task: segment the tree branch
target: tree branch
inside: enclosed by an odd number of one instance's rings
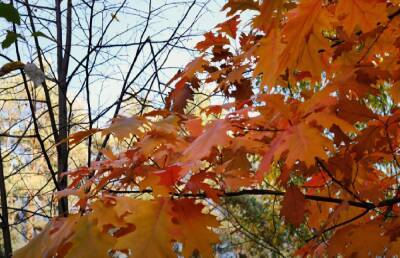
[[[304,195],[305,199],[315,201],[321,202],[334,203],[339,204],[346,201],[350,206],[371,210],[377,208],[389,206],[400,202],[400,198],[389,199],[382,201],[377,204],[370,202],[356,201],[330,197],[313,195]],[[263,195],[282,196],[286,195],[284,191],[271,190],[267,189],[246,189],[241,191],[233,192],[224,192],[220,194],[220,197],[230,197],[250,195]],[[118,194],[128,194],[126,193],[136,194],[153,193],[153,191],[148,189],[144,190],[136,190],[128,191],[130,190],[122,191],[116,190],[106,189],[108,192]],[[196,194],[190,193],[179,193],[173,192],[169,195],[176,197],[180,197],[207,198],[207,195],[203,193]]]

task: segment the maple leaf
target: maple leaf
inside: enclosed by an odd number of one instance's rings
[[[255,72],[263,74],[262,86],[267,85],[273,86],[278,76],[287,68],[299,68],[310,72],[314,76],[320,76],[322,70],[327,68],[327,59],[323,58],[329,48],[328,42],[322,35],[322,30],[330,28],[334,21],[333,16],[323,8],[321,0],[307,0],[301,2],[298,7],[292,10],[288,14],[288,20],[281,32],[275,29],[266,36],[268,37],[261,40],[261,47],[258,53],[259,59]]]
[[[233,55],[229,49],[230,48],[226,48],[222,45],[217,45],[212,48],[212,55],[211,61],[214,62],[223,61],[231,57],[233,57]],[[219,70],[217,69],[219,68],[214,69],[209,67],[207,70],[210,74],[209,78],[205,82],[210,82],[214,80],[214,81],[219,79],[226,69],[227,68]]]
[[[265,116],[263,117],[271,117],[270,113],[274,114],[276,114],[271,116],[274,117],[280,118],[281,117],[287,120],[288,120],[292,119],[293,113],[291,110],[289,105],[287,105],[286,101],[285,103],[284,96],[277,94],[264,94],[260,96],[259,95],[258,101],[261,101],[266,102],[268,108],[262,107],[258,110]]]
[[[362,158],[365,154],[374,152],[374,151],[379,149],[381,147],[385,146],[385,142],[380,141],[378,140],[383,138],[385,134],[384,130],[384,126],[382,123],[373,121],[368,123],[369,125],[368,127],[361,131],[359,135],[358,135],[355,140],[359,143],[353,147],[353,149],[357,154],[357,158]]]
[[[236,89],[233,91],[231,95],[237,100],[241,101],[245,101],[249,100],[254,93],[252,87],[251,82],[250,80],[242,79],[239,83],[235,83],[235,85]]]
[[[335,125],[339,127],[343,131],[347,133],[352,132],[356,131],[355,130],[354,126],[345,120],[340,118],[334,114],[325,112],[316,112],[318,113],[313,113],[309,116],[307,117],[307,121],[314,121],[325,128],[330,128]]]
[[[334,207],[334,205],[325,203],[315,202],[307,202],[306,204],[306,208],[309,214],[307,223],[311,228],[318,229],[326,223],[327,218],[329,218],[329,215],[331,211]]]
[[[209,63],[201,56],[196,58],[187,64],[183,72],[178,72],[168,83],[168,85],[179,78],[181,79],[176,83],[175,87],[168,95],[166,99],[166,104],[165,108],[170,110],[172,106],[172,111],[179,112],[177,113],[182,113],[188,101],[189,100],[193,99],[193,94],[194,92],[192,88],[196,89],[199,87],[197,78],[195,77],[195,73],[204,71],[204,67]],[[190,83],[192,83],[192,87],[189,86]],[[194,82],[197,85],[193,85]]]
[[[386,2],[379,0],[340,0],[336,7],[336,14],[339,18],[344,26],[344,30],[350,35],[358,25],[362,31],[367,32],[375,28],[378,23],[383,23],[387,21],[386,6]]]
[[[107,159],[112,160],[116,160],[119,158],[115,155],[114,155],[112,151],[108,149],[104,148],[100,149],[100,151]]]
[[[280,17],[281,13],[282,7],[285,2],[284,0],[275,0],[271,1],[262,1],[260,8],[260,14],[253,19],[253,25],[255,28],[259,28],[268,33],[269,29],[269,28],[273,27],[273,23],[275,22],[274,17],[275,11],[277,17]]]
[[[45,229],[26,246],[15,253],[14,257],[108,257],[117,250],[136,257],[175,257],[180,254],[173,250],[173,243],[183,244],[183,256],[213,257],[212,245],[218,242],[217,231],[213,231],[219,224],[215,216],[203,212],[209,207],[204,204],[211,199],[217,206],[226,192],[259,189],[264,178],[273,187],[287,187],[282,202],[281,214],[287,223],[299,227],[304,221],[307,212],[307,224],[314,229],[315,237],[295,253],[300,255],[361,257],[398,255],[400,251],[400,220],[396,218],[400,212],[397,202],[395,172],[380,168],[382,163],[396,166],[396,150],[400,143],[399,77],[400,35],[398,1],[372,0],[308,0],[296,1],[274,0],[228,0],[222,9],[232,16],[206,33],[196,48],[203,53],[177,72],[166,86],[175,85],[168,95],[165,106],[141,116],[114,118],[109,128],[88,130],[72,134],[65,140],[74,145],[98,131],[116,136],[119,140],[136,135],[139,139],[129,144],[129,149],[116,154],[106,149],[99,150],[106,158],[92,163],[90,167],[64,173],[72,179],[69,187],[55,194],[59,197],[73,194],[78,197],[77,204],[85,214],[53,219]],[[227,100],[234,97],[234,101],[220,105],[208,106],[193,117],[183,114],[188,101],[208,83],[216,90],[212,94],[222,93]],[[108,195],[114,189],[124,191],[146,190],[146,197],[139,199]],[[13,62],[0,68],[0,76],[22,67],[22,62]],[[376,102],[383,98],[389,108],[384,110]],[[298,178],[306,180],[301,188],[287,182],[299,184]],[[254,16],[237,14],[251,10]],[[262,159],[255,174],[254,169],[261,155]],[[306,201],[312,195],[320,199]],[[84,190],[94,185],[90,193]]]
[[[204,58],[203,56],[199,56],[187,64],[181,76],[183,78],[191,79],[196,72],[201,72],[205,69],[204,68],[208,63]]]
[[[306,202],[304,196],[298,187],[294,186],[291,186],[287,188],[287,189],[282,202],[281,215],[284,216],[285,220],[290,223],[296,226],[298,226],[303,223],[306,209],[305,206]]]
[[[172,247],[173,242],[178,241],[184,244],[184,254],[188,257],[196,250],[207,257],[212,253],[212,248],[211,244],[218,242],[218,237],[208,227],[217,227],[219,224],[214,216],[202,213],[203,205],[199,204],[195,204],[193,200],[188,199],[178,200],[171,200],[168,198],[158,198],[154,200],[141,200],[129,198],[118,199],[115,208],[126,223],[134,225],[134,230],[123,235],[117,238],[117,242],[114,247],[117,250],[131,250],[134,257],[175,257]]]
[[[244,81],[243,75],[248,67],[248,65],[244,65],[237,68],[235,68],[228,74],[227,79],[232,83]]]
[[[359,69],[353,69],[352,67],[348,68],[345,67],[338,71],[340,73],[339,76],[334,79],[332,83],[332,88],[337,88],[341,96],[345,96],[350,95],[360,99],[366,97],[370,94],[377,95],[379,94],[379,90],[370,83],[365,81],[365,77],[362,81],[360,78],[360,74]],[[356,60],[351,60],[350,63],[356,62]],[[344,55],[348,57],[350,55]]]
[[[167,84],[168,85],[179,78],[181,78],[181,79],[177,84],[177,85],[181,85],[180,87],[193,78],[197,72],[201,72],[205,70],[204,69],[208,64],[208,63],[204,58],[203,56],[199,56],[187,64],[182,72],[178,71],[178,73],[174,75],[171,79]]]
[[[116,202],[115,198],[109,197],[111,198],[104,198],[95,202],[91,207],[93,211],[90,215],[91,219],[97,222],[97,226],[100,231],[107,232],[108,229],[115,228],[121,228],[126,226],[126,224],[120,216],[119,217],[114,208]]]

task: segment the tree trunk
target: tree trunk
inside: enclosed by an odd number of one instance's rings
[[[61,4],[61,0],[56,0],[55,3],[57,34],[57,64],[58,86],[58,108],[59,140],[62,140],[68,137],[68,131],[69,127],[68,122],[67,95],[67,87],[68,89],[67,81],[68,67],[71,47],[72,19],[72,1],[68,0],[66,14],[66,37],[65,48],[63,48],[62,17]],[[69,151],[67,142],[63,142],[57,146],[57,156],[58,178],[60,189],[65,189],[67,186],[67,178],[60,175],[68,170],[68,157]],[[66,216],[68,213],[68,201],[67,197],[62,197],[59,202],[58,207],[59,214]]]
[[[1,208],[1,225],[3,237],[4,245],[4,255],[8,258],[12,256],[12,247],[10,231],[8,219],[7,192],[6,194],[5,180],[3,166],[3,161],[1,151],[1,145],[0,148],[0,186]]]

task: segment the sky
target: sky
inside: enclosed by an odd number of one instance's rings
[[[208,31],[223,20],[226,16],[220,11],[224,1],[219,0],[217,1],[210,1],[203,9],[200,16],[194,26],[190,29],[196,36],[185,41],[184,45],[192,49],[198,41],[202,39],[201,35]],[[153,41],[162,40],[168,38],[174,28],[185,12],[188,6],[179,5],[164,9],[159,17],[155,18],[149,26],[149,30],[145,37],[149,34]],[[170,54],[164,67],[170,67],[172,68],[164,71],[164,81],[168,81],[175,73],[177,69],[183,67],[197,55],[197,52],[189,52],[185,50],[176,49]],[[131,16],[123,15],[118,15],[118,26],[113,28],[113,32],[117,33],[132,26]],[[117,85],[105,85],[102,87],[96,87],[98,91],[102,91],[113,100],[117,96],[120,90]],[[201,7],[196,7],[190,12],[187,19],[187,25],[194,21]],[[149,0],[138,0],[136,8],[140,9],[145,13],[148,8]],[[152,2],[154,11],[165,3],[172,3],[173,1],[158,0]],[[105,105],[104,99],[98,97],[99,95],[93,93],[93,103],[98,103],[98,105]],[[119,64],[117,69],[123,74],[127,73],[129,68],[129,64]],[[132,32],[132,38],[138,38],[138,31]],[[144,51],[144,55],[151,55],[147,47]],[[126,53],[127,58],[131,57],[132,53]],[[144,75],[143,80],[148,79]]]
[[[129,42],[138,42],[142,34],[150,4],[152,12],[148,29],[142,39],[149,37],[153,41],[161,41],[167,39],[175,29],[178,23],[186,12],[191,2],[187,3],[183,0],[127,0],[126,8],[122,9],[117,15],[104,38],[103,43],[112,45]],[[90,101],[94,115],[114,102],[119,96],[124,80],[128,73],[130,64],[135,56],[137,45],[125,48],[111,48],[106,51],[98,53],[96,62],[100,64],[93,69],[90,81]],[[187,29],[192,37],[181,40],[178,45],[191,48],[201,39],[203,34],[225,19],[225,15],[221,10],[225,0],[198,0],[187,16],[180,32]],[[69,74],[73,71],[79,60],[86,55],[87,51],[86,45],[88,41],[87,31],[80,28],[88,26],[89,9],[80,6],[83,2],[76,1],[77,5],[73,13],[73,45],[71,53],[73,57],[70,62]],[[38,64],[36,49],[33,43],[32,31],[29,24],[25,6],[18,3],[17,7],[21,15],[23,22],[17,29],[24,39],[19,39],[20,50],[23,62],[33,62]],[[175,74],[178,69],[183,67],[199,53],[183,49],[175,48],[169,55],[164,65],[165,69],[160,73],[161,81],[166,82]],[[95,11],[96,15],[93,21],[94,31],[103,29],[112,18],[120,4],[124,0],[103,0],[95,2]],[[34,15],[44,18],[35,24],[37,30],[50,37],[55,37],[54,11],[43,8],[33,8]],[[86,104],[86,92],[83,87],[85,77],[85,73],[80,73],[71,81],[68,91],[69,100],[77,99],[83,109]],[[40,36],[39,41],[42,49],[46,54],[46,75],[51,78],[56,71],[54,63],[56,59],[55,43]],[[146,46],[142,52],[132,70],[131,79],[141,69],[151,56],[150,48]],[[149,66],[135,81],[132,85],[133,90],[138,88],[146,82],[154,71],[154,66]],[[54,7],[54,0],[34,0],[29,3],[44,7]],[[4,37],[4,32],[11,29],[9,24],[0,20],[0,37]],[[16,60],[14,46],[0,52]],[[101,35],[95,32],[93,38],[93,44],[97,43]],[[164,44],[154,45],[155,51]],[[5,59],[0,59],[0,65],[5,63]],[[111,111],[106,119],[110,118],[113,112]],[[93,53],[90,62],[94,61]],[[64,6],[68,1],[63,1]],[[164,59],[165,55],[159,57]]]

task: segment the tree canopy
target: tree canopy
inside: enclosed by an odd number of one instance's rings
[[[127,143],[122,150],[98,148],[101,157],[87,166],[65,172],[61,175],[69,179],[68,187],[57,193],[58,198],[69,196],[75,201],[76,212],[52,219],[45,229],[26,246],[15,252],[14,257],[108,257],[121,253],[134,257],[169,257],[199,255],[212,258],[225,212],[215,209],[226,198],[240,196],[276,196],[280,202],[279,212],[286,224],[296,228],[308,228],[312,235],[291,256],[391,257],[400,254],[400,176],[400,62],[400,2],[393,0],[270,0],[228,0],[223,8],[227,15],[226,20],[210,30],[196,46],[199,55],[171,78],[167,85],[171,87],[164,105],[133,116],[116,116],[108,127],[92,128],[71,134],[62,141],[74,146],[94,135],[116,138],[116,144]],[[207,90],[214,95],[215,104],[199,106],[195,99]]]

